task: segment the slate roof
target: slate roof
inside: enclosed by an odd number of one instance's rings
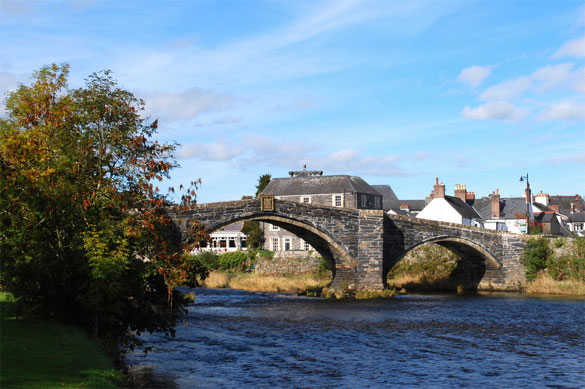
[[[577,212],[569,215],[568,222],[571,223],[577,223],[585,222],[585,212]]]
[[[544,213],[537,213],[534,215],[536,220],[540,222],[550,223],[554,218],[556,221],[556,217],[554,213],[546,213],[542,212]]]
[[[549,205],[557,205],[560,213],[566,216],[570,215],[570,204],[573,203],[576,205],[578,199],[580,210],[583,211],[585,210],[585,203],[584,198],[578,195],[563,196],[557,195],[549,196]]]
[[[411,212],[405,210],[397,209],[391,209],[394,213],[400,216],[415,217],[415,216],[416,215]]]
[[[372,185],[373,188],[379,193],[383,196],[382,203],[382,208],[386,210],[391,209],[390,202],[398,200],[398,199],[394,192],[390,186],[391,185]]]
[[[408,204],[409,208],[411,212],[420,212],[426,205],[426,200],[392,200],[387,203],[385,199],[383,199],[383,205],[384,203],[383,209],[385,210],[394,209],[392,210],[400,209],[401,204]]]
[[[237,231],[237,232],[241,231],[241,230],[243,226],[243,222],[238,222],[226,226],[220,229],[219,231]]]
[[[303,176],[284,178],[276,178],[271,180],[262,193],[267,194],[272,194],[276,196],[301,195],[323,194],[346,193],[359,193],[377,195],[381,194],[359,177],[344,175],[333,175],[331,176]]]
[[[480,219],[482,218],[475,209],[468,204],[464,201],[457,197],[445,195],[445,200],[463,217],[469,219]]]
[[[526,200],[523,198],[500,198],[500,219],[516,219],[524,217],[525,219],[526,211]],[[482,197],[484,198],[474,200],[473,206],[475,209],[481,216],[485,220],[489,220],[493,219],[491,215],[491,198],[487,197]]]

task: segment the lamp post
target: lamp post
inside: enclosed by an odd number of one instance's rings
[[[526,232],[528,235],[529,231],[530,220],[529,211],[529,205],[531,201],[530,187],[529,184],[529,176],[527,172],[526,176],[521,176],[519,180],[522,183],[525,179],[526,181],[526,190],[525,194],[526,198],[526,212],[527,226],[527,230]]]

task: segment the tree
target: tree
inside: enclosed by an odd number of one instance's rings
[[[258,198],[260,193],[264,190],[271,180],[271,175],[269,174],[264,174],[259,177],[258,184],[256,187],[257,189],[255,196],[257,198]]]
[[[247,238],[246,243],[248,248],[251,249],[261,248],[264,242],[264,234],[260,226],[259,222],[255,221],[245,221],[242,228],[242,233],[246,234]],[[256,185],[257,190],[255,196],[257,199],[259,195],[265,188],[271,180],[271,174],[264,174],[259,177],[258,181],[258,185]]]
[[[162,180],[176,164],[173,157],[176,146],[152,140],[159,123],[140,116],[145,104],[129,92],[119,88],[108,70],[88,76],[85,87],[72,90],[67,88],[68,65],[52,65],[35,72],[32,86],[21,85],[6,98],[6,117],[0,121],[0,247],[2,264],[1,285],[14,294],[23,313],[48,317],[80,325],[95,335],[133,345],[138,340],[127,331],[164,331],[172,333],[175,321],[182,311],[180,302],[173,299],[175,286],[193,280],[192,263],[185,261],[183,251],[166,210],[171,204],[152,182]],[[194,202],[195,181],[174,210],[178,212]],[[198,224],[193,223],[194,244],[205,238]]]

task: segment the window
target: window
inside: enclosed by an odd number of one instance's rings
[[[367,206],[367,196],[365,195],[361,195],[361,206],[362,208],[366,208]]]
[[[376,209],[380,209],[381,208],[380,203],[380,199],[379,197],[375,197],[375,207]]]
[[[291,250],[292,240],[290,237],[286,237],[288,238],[284,238],[283,247],[284,245],[284,251],[289,251]]]
[[[311,203],[311,197],[309,196],[302,196],[301,198],[301,202],[304,203]]]
[[[281,228],[275,225],[271,225],[271,230],[274,231],[279,231],[280,229]]]
[[[333,205],[337,207],[341,207],[342,205],[342,195],[334,195],[333,198]]]
[[[271,247],[272,251],[278,251],[279,247],[279,239],[277,238],[272,238],[271,241]]]
[[[306,241],[302,240],[301,241],[301,249],[305,251],[307,251],[311,250],[311,246]]]

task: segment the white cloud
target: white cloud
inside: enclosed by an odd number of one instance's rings
[[[563,57],[565,56],[582,58],[585,57],[585,34],[583,37],[571,40],[562,45],[559,49],[553,56],[553,58]]]
[[[585,103],[566,102],[563,102],[547,108],[539,115],[539,119],[547,121],[558,120],[585,120]]]
[[[476,120],[498,119],[501,120],[519,120],[527,114],[521,111],[520,111],[512,104],[506,101],[498,101],[496,102],[489,102],[475,108],[471,108],[467,106],[463,109],[462,114],[465,118]]]
[[[493,66],[472,66],[462,70],[457,79],[456,80],[473,88],[478,86],[482,83],[484,79],[488,77],[491,73]]]
[[[557,165],[567,163],[573,164],[576,163],[581,164],[585,164],[585,153],[580,153],[576,154],[568,155],[561,157],[548,158],[548,162],[554,165]]]
[[[239,148],[228,142],[218,141],[209,144],[193,143],[182,147],[177,156],[182,159],[193,158],[208,161],[231,161],[241,170],[255,169],[268,166],[289,169],[301,168],[305,163],[308,167],[326,171],[329,175],[334,173],[365,175],[405,176],[417,174],[416,172],[406,172],[398,164],[400,157],[395,155],[380,156],[364,155],[358,150],[351,148],[340,149],[325,155],[319,155],[320,147],[312,144],[274,140],[268,137],[251,134],[244,134],[243,140]]]
[[[509,99],[520,96],[530,91],[538,93],[554,89],[572,89],[579,90],[585,76],[582,68],[572,71],[573,64],[569,63],[561,63],[563,64],[545,66],[538,69],[528,76],[522,76],[515,79],[508,80],[492,86],[488,88],[480,95],[480,99],[485,100],[502,100]]]
[[[490,87],[483,92],[479,97],[484,100],[497,99],[507,99],[518,96],[524,93],[530,89],[532,85],[532,81],[531,77],[527,76],[523,76],[516,79],[505,81]]]
[[[147,103],[146,109],[149,115],[169,120],[184,120],[193,118],[203,113],[225,110],[231,108],[234,104],[235,99],[230,95],[207,91],[195,87],[182,91],[156,92],[142,93]]]
[[[215,142],[210,144],[194,143],[189,144],[182,147],[177,154],[178,157],[182,159],[196,158],[208,161],[224,161],[231,160],[243,153],[244,149],[227,142]]]

